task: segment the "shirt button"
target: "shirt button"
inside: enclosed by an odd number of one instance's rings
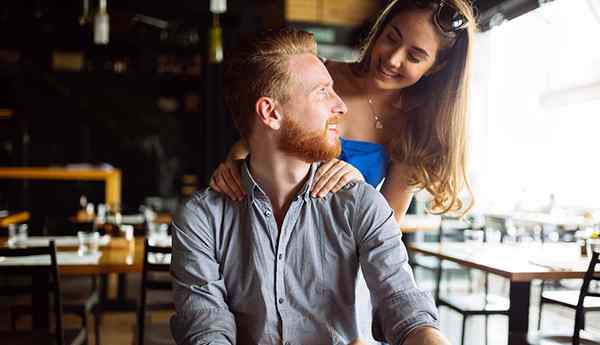
[[[279,298],[278,302],[281,304],[285,303],[284,302],[284,299],[283,298]]]
[[[278,258],[279,256],[279,260],[282,260],[283,258],[283,254],[279,254]]]
[[[288,341],[286,341],[284,345],[290,345],[292,344]]]
[[[271,216],[271,212],[269,211],[264,211],[264,214],[266,217],[270,217]]]

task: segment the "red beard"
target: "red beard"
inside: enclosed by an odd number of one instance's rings
[[[332,159],[338,157],[341,151],[341,145],[338,138],[333,144],[328,143],[327,133],[329,124],[336,123],[340,120],[336,117],[327,122],[323,131],[318,131],[310,132],[303,129],[295,120],[290,118],[290,116],[285,116],[282,123],[282,128],[279,141],[279,149],[291,155],[310,163],[321,161],[327,161]]]

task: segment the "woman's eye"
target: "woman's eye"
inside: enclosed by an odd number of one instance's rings
[[[399,39],[392,34],[388,34],[387,36],[388,40],[394,43],[399,43]]]
[[[411,54],[409,54],[408,57],[409,61],[413,62],[414,63],[419,63],[421,62],[420,59],[418,59],[415,55]]]

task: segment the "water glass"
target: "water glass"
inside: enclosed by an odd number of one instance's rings
[[[148,240],[150,245],[160,245],[164,243],[168,242],[169,237],[168,236],[168,229],[169,225],[165,224],[149,223],[148,226]]]
[[[83,256],[93,254],[98,252],[99,248],[99,240],[100,236],[99,232],[78,231],[77,233],[79,245],[78,255]]]
[[[18,225],[14,224],[10,224],[8,230],[8,236],[9,234],[8,243],[9,247],[16,247],[25,246],[26,242],[28,238],[28,226],[25,224]]]
[[[134,227],[133,225],[125,224],[120,226],[120,230],[127,241],[133,241],[134,239]]]

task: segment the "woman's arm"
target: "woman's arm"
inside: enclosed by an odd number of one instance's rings
[[[245,160],[249,153],[249,148],[245,140],[241,139],[240,139],[232,146],[227,156],[227,160]]]
[[[404,217],[409,206],[414,193],[414,188],[408,185],[408,181],[409,171],[408,167],[400,163],[395,163],[393,162],[388,169],[387,175],[381,190],[381,192],[394,211],[397,222],[400,224]]]

